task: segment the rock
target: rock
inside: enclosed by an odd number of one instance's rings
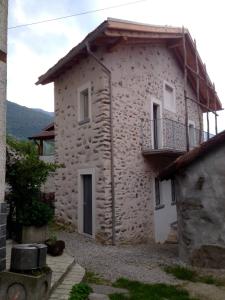
[[[224,269],[225,267],[225,248],[223,247],[218,246],[214,245],[204,245],[199,248],[200,249],[195,249],[192,254],[191,261],[192,265],[199,267],[206,268],[213,268]]]
[[[90,294],[88,299],[91,300],[109,300],[109,297],[106,295],[94,293],[92,293]]]
[[[196,283],[189,282],[183,286],[189,293],[191,297],[199,299],[210,300],[224,300],[225,298],[225,292],[224,288],[220,288],[213,285],[210,285],[202,283]]]

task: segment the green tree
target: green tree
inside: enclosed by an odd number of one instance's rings
[[[57,164],[47,163],[40,160],[35,145],[29,141],[18,141],[11,137],[7,137],[7,148],[6,181],[10,187],[10,191],[9,202],[15,207],[16,213],[16,221],[24,225],[35,225],[39,226],[43,225],[53,217],[53,213],[47,204],[40,202],[41,192],[41,186],[46,180],[50,172],[54,172],[57,168]]]

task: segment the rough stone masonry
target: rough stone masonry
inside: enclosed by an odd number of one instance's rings
[[[6,93],[7,63],[6,65],[7,55],[7,24],[8,4],[8,0],[0,0],[0,271],[4,270],[6,265],[6,204],[2,202],[4,201],[5,182],[5,148],[6,150],[5,141],[5,113]]]

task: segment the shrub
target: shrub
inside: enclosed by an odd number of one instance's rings
[[[68,300],[86,300],[88,296],[92,291],[91,287],[90,287],[85,283],[81,282],[83,283],[76,284],[73,286]]]
[[[15,208],[16,222],[26,226],[30,225],[41,226],[47,224],[53,217],[53,212],[48,205],[40,202],[41,196],[41,186],[47,179],[50,172],[54,172],[59,165],[44,162],[39,159],[37,150],[32,142],[26,141],[18,141],[11,137],[7,139],[7,150],[6,173],[6,180],[10,187],[9,203],[11,207]]]
[[[53,218],[54,214],[53,210],[48,204],[38,201],[35,200],[31,202],[31,203],[24,211],[19,218],[19,223],[20,223],[26,226],[42,226],[48,224]]]

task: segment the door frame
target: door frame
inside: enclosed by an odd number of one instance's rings
[[[163,128],[162,111],[162,102],[154,97],[151,97],[150,116],[152,124],[151,125],[151,140],[153,150],[154,148],[154,128],[153,121],[154,117],[153,112],[153,108],[154,104],[158,106],[159,108],[159,118],[160,120],[158,126],[159,124],[158,137],[158,149],[163,148]]]
[[[93,168],[89,168],[85,169],[79,169],[78,172],[78,232],[85,235],[90,237],[95,238],[96,226],[96,205],[95,186],[95,169]],[[84,233],[83,228],[83,223],[84,219],[83,214],[83,175],[92,175],[92,235],[91,235]]]

